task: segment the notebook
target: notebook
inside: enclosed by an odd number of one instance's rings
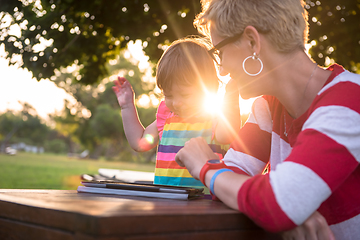
[[[133,196],[161,198],[171,199],[186,200],[194,199],[204,197],[203,188],[199,188],[183,187],[176,186],[160,185],[148,183],[136,183],[113,180],[98,180],[96,181],[83,181],[81,182],[83,186],[79,186],[77,190],[80,193],[87,193],[108,194],[112,195]]]

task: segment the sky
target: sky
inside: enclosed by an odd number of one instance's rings
[[[63,109],[65,98],[71,100],[73,98],[62,89],[58,88],[54,83],[49,80],[45,80],[37,81],[29,71],[13,66],[8,66],[8,61],[2,57],[0,59],[0,112],[4,112],[8,109],[15,110],[21,110],[23,106],[18,102],[26,102],[33,106],[37,111],[40,117],[47,119],[47,115]]]
[[[44,79],[37,81],[28,70],[20,68],[16,66],[8,66],[8,61],[4,57],[4,50],[3,46],[0,50],[0,112],[4,112],[8,109],[15,110],[22,110],[22,105],[18,102],[26,102],[35,108],[40,117],[46,120],[48,119],[48,114],[63,110],[65,98],[72,102],[73,97],[67,94],[63,89],[59,88],[49,79]],[[147,61],[148,57],[145,56],[141,48],[141,43],[137,42],[129,45],[129,51],[134,58],[139,61],[139,68],[146,68],[148,65]],[[240,100],[242,114],[250,111],[252,100],[246,101]]]
[[[32,77],[32,73],[25,69],[19,68],[16,66],[8,66],[9,61],[4,58],[4,48],[0,47],[0,54],[0,112],[4,112],[8,109],[17,111],[22,109],[22,105],[18,102],[26,102],[35,108],[39,116],[44,119],[48,119],[48,114],[54,113],[56,111],[61,111],[63,108],[65,99],[72,101],[73,97],[65,92],[64,90],[58,87],[50,79],[42,79],[39,81]],[[141,47],[141,43],[137,43],[135,44],[131,44],[130,49],[132,56],[137,56],[134,58],[139,58],[139,69],[147,67],[145,60],[149,59],[143,54]]]

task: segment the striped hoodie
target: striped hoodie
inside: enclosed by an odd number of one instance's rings
[[[332,73],[322,89],[320,90],[309,109],[301,116],[294,121],[277,99],[271,96],[264,96],[255,100],[250,117],[239,133],[242,142],[234,142],[223,159],[227,165],[241,169],[244,173],[254,177],[248,180],[243,184],[238,193],[238,202],[239,210],[247,215],[259,225],[269,231],[276,232],[288,230],[302,224],[315,210],[321,213],[326,219],[337,239],[358,239],[360,235],[360,96],[360,76],[349,72],[338,65],[332,65],[329,69]],[[260,174],[267,163],[270,163],[270,172],[264,175]]]

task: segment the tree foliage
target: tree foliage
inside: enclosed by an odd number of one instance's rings
[[[310,41],[313,40],[317,43],[310,49],[310,53],[313,58],[318,64],[324,65],[327,56],[351,71],[360,73],[360,0],[344,0],[340,1],[334,0],[321,1],[311,0],[307,0],[310,17],[309,19],[310,27]]]
[[[7,144],[11,142],[18,141],[27,141],[27,143],[37,146],[43,146],[49,132],[49,128],[38,116],[34,108],[25,102],[23,105],[23,110],[17,113],[8,110],[8,111],[0,115],[0,139],[2,143],[1,146],[1,151],[3,152]]]
[[[52,116],[56,123],[55,129],[74,142],[80,143],[84,149],[89,149],[91,158],[98,158],[105,150],[105,155],[111,157],[120,151],[127,152],[131,152],[123,130],[120,108],[115,95],[112,89],[113,84],[112,79],[119,75],[126,77],[133,87],[137,102],[142,95],[153,95],[154,87],[154,82],[149,82],[143,81],[144,73],[137,67],[137,62],[132,63],[130,58],[126,59],[122,51],[116,60],[112,61],[112,64],[106,64],[105,66],[110,76],[100,81],[98,85],[86,85],[82,84],[75,79],[78,74],[76,66],[70,69],[62,69],[53,80],[55,84],[62,88],[68,93],[74,97],[74,102],[67,101],[62,112],[56,116]],[[155,115],[156,109],[150,104],[148,108],[143,108],[138,106],[138,111],[143,124],[147,126],[155,120]]]
[[[192,24],[194,18],[200,11],[200,0],[184,0],[180,1],[166,0],[115,0],[90,1],[86,0],[43,0],[39,1],[29,0],[16,1],[0,0],[1,35],[0,39],[4,44],[10,60],[17,54],[22,55],[23,67],[29,69],[37,79],[48,78],[54,75],[54,70],[71,65],[75,63],[81,66],[79,79],[82,84],[90,84],[98,82],[107,74],[106,64],[110,59],[114,59],[130,40],[141,39],[144,43],[144,49],[151,61],[156,62],[162,54],[162,46],[168,44],[178,38],[197,33]],[[323,65],[327,57],[353,71],[357,71],[360,60],[360,0],[329,0],[325,1],[315,0],[306,0],[310,16],[310,40],[315,40],[317,44],[311,49],[310,53],[317,63]],[[20,26],[21,34],[17,36],[8,31],[16,23]],[[39,43],[49,44],[45,49],[40,48]],[[7,16],[12,16],[11,20],[7,21]]]
[[[85,84],[96,83],[107,74],[105,66],[109,59],[114,59],[122,48],[131,40],[142,39],[147,46],[145,50],[151,60],[157,61],[162,53],[161,45],[183,36],[197,32],[192,26],[192,22],[196,13],[200,12],[200,5],[198,0],[184,0],[180,1],[164,0],[135,0],[131,1],[121,0],[114,1],[110,0],[93,1],[83,0],[41,0],[39,5],[36,1],[23,0],[19,1],[14,0],[10,1],[0,1],[1,20],[5,21],[5,12],[13,17],[7,24],[3,23],[1,29],[1,41],[5,43],[5,48],[9,53],[8,58],[12,58],[16,54],[22,55],[23,67],[29,69],[37,79],[48,78],[54,75],[54,69],[71,65],[75,62],[83,67],[80,70],[81,82]],[[18,24],[21,28],[21,35],[16,36],[8,32],[13,24]],[[50,40],[48,47],[39,51],[36,46],[45,41]]]

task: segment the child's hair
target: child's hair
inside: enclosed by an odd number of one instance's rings
[[[291,52],[296,49],[305,49],[305,44],[308,40],[308,12],[304,9],[305,3],[303,0],[258,0],[254,1],[242,0],[201,0],[202,6],[202,12],[194,19],[194,24],[201,33],[209,37],[210,33],[209,25],[220,37],[231,37],[244,31],[246,26],[254,26],[259,32],[266,33],[267,37],[271,40],[275,48],[280,52]]]
[[[171,90],[174,83],[179,85],[192,86],[205,87],[207,91],[216,92],[219,86],[219,81],[213,60],[208,53],[210,47],[209,43],[205,39],[198,37],[187,37],[173,42],[163,54],[158,63],[157,67],[156,78],[157,86],[164,92]]]

